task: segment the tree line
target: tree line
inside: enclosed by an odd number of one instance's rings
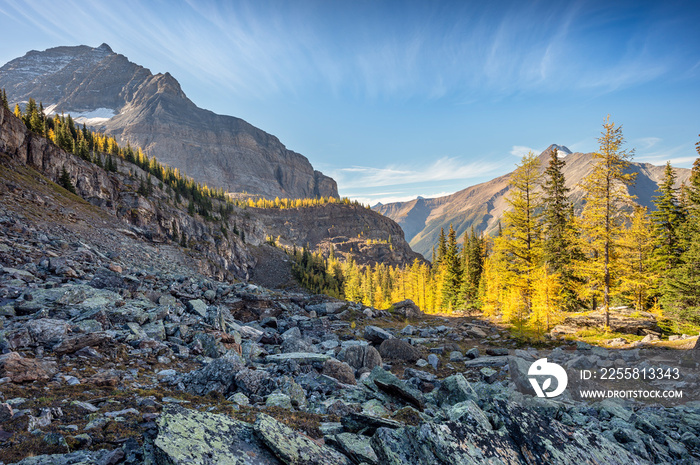
[[[689,184],[676,189],[676,175],[668,162],[653,201],[656,210],[651,212],[636,203],[628,188],[635,183],[635,175],[628,170],[634,150],[625,150],[622,127],[607,119],[604,123],[592,172],[579,184],[584,193],[582,206],[575,207],[570,200],[563,169],[566,162],[553,149],[547,167],[542,171],[539,160],[532,152],[523,157],[512,176],[506,201],[509,207],[492,238],[472,230],[465,234],[461,247],[451,224],[447,234],[442,229],[433,254],[432,266],[415,262],[411,266],[393,267],[382,265],[359,267],[351,259],[342,264],[334,257],[324,258],[320,253],[294,252],[296,274],[313,290],[384,308],[397,301],[409,297],[429,313],[479,308],[485,315],[499,318],[522,329],[527,328],[541,334],[558,322],[567,311],[602,308],[608,325],[611,307],[621,304],[662,314],[678,323],[700,323],[700,157],[693,164]],[[700,155],[700,141],[696,147]]]

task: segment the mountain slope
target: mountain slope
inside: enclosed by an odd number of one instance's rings
[[[447,196],[431,199],[417,199],[407,202],[399,202],[376,206],[374,209],[397,222],[405,232],[406,239],[414,250],[426,257],[430,257],[432,248],[437,242],[440,228],[448,228],[451,223],[459,236],[472,227],[478,232],[491,233],[498,227],[498,222],[507,207],[505,198],[509,190],[509,183],[512,172],[489,181],[473,186]],[[541,172],[547,168],[553,147],[557,147],[560,155],[564,152],[566,164],[563,170],[572,201],[579,206],[584,193],[578,185],[591,171],[593,166],[593,153],[572,153],[565,147],[553,145],[539,155]],[[663,178],[664,168],[645,163],[632,163],[629,171],[637,173],[636,184],[629,189],[630,193],[637,196],[637,202],[644,206],[653,208],[652,200],[659,181]],[[676,168],[677,186],[688,180],[690,173],[688,169]]]
[[[79,196],[74,198],[101,208],[118,221],[128,234],[156,244],[186,244],[189,251],[199,255],[197,268],[202,272],[222,279],[249,278],[258,265],[276,268],[289,267],[288,260],[283,254],[257,254],[259,245],[264,247],[268,238],[273,238],[283,245],[328,253],[332,243],[339,258],[350,258],[362,264],[406,265],[423,258],[411,250],[400,227],[389,218],[362,206],[339,202],[293,208],[253,208],[212,199],[209,218],[190,212],[186,200],[176,201],[173,190],[155,181],[150,193],[144,195],[140,190],[140,181],[147,175],[140,167],[118,157],[117,172],[112,172],[63,150],[45,138],[28,130],[23,122],[0,105],[0,167],[16,172],[19,167],[29,167],[57,184],[65,168]],[[262,264],[255,255],[277,262]],[[97,220],[92,227],[104,227]]]
[[[0,70],[0,88],[5,88],[11,103],[26,101],[31,97],[43,103],[46,109],[58,113],[71,113],[80,122],[99,127],[107,133],[115,135],[121,143],[129,142],[140,147],[160,161],[183,171],[198,181],[213,187],[222,187],[227,191],[274,197],[300,198],[338,196],[336,181],[315,170],[304,156],[289,150],[275,137],[238,118],[216,114],[198,107],[186,97],[179,84],[169,73],[153,75],[148,69],[131,62],[124,56],[113,52],[107,44],[95,48],[84,46],[52,48],[41,52],[33,51],[4,65]]]

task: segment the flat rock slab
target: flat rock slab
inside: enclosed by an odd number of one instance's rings
[[[465,366],[468,368],[475,368],[501,366],[506,366],[509,362],[509,356],[504,355],[502,356],[498,356],[480,357],[472,360],[468,360],[464,362]]]
[[[329,355],[303,352],[293,352],[289,353],[275,354],[266,356],[265,361],[269,363],[281,363],[289,360],[293,360],[300,364],[305,363],[313,363],[318,362],[322,363],[332,358]]]
[[[378,345],[384,341],[395,337],[389,332],[379,327],[370,325],[365,327],[363,337],[367,340]]]
[[[307,437],[300,434],[266,414],[259,413],[254,426],[257,436],[285,463],[291,465],[352,465],[351,461],[346,457],[332,449],[318,444]]]
[[[282,463],[258,440],[252,425],[231,418],[225,415],[201,412],[174,405],[166,407],[157,421],[158,434],[154,442],[156,465],[269,465]]]
[[[15,464],[16,465],[93,465],[99,463],[112,453],[106,450],[101,450],[99,451],[79,451],[66,454],[60,454],[44,455],[26,458]]]
[[[337,445],[342,450],[357,463],[378,464],[378,459],[371,445],[371,439],[366,436],[349,433],[340,433],[333,437],[333,445]]]
[[[424,400],[422,395],[417,389],[413,388],[389,372],[380,367],[375,367],[365,382],[367,383],[372,382],[381,390],[395,397],[397,397],[415,406],[422,411],[424,408]]]

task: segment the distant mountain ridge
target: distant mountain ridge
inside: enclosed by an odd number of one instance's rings
[[[148,69],[131,62],[123,55],[114,53],[107,43],[95,48],[87,46],[57,47],[42,51],[30,51],[24,56],[11,61],[0,68],[0,88],[4,88],[12,104],[34,98],[51,111],[78,116],[77,120],[100,128],[123,143],[129,142],[140,147],[163,163],[179,169],[200,182],[213,187],[222,187],[229,192],[240,192],[272,198],[276,197],[299,198],[338,196],[337,185],[333,179],[315,170],[303,155],[289,150],[275,137],[236,117],[220,115],[200,108],[187,98],[176,79],[168,73],[153,75]]]
[[[406,239],[415,251],[430,259],[432,248],[437,242],[440,228],[448,228],[451,223],[459,236],[472,227],[478,232],[493,233],[497,227],[499,220],[508,206],[505,199],[509,189],[512,172],[483,183],[472,186],[450,195],[431,199],[416,199],[406,202],[398,202],[375,206],[373,209],[396,221],[404,231]],[[594,163],[592,153],[573,153],[564,146],[553,144],[539,155],[541,172],[546,169],[553,149],[557,148],[560,155],[564,153],[565,166],[563,172],[566,178],[566,184],[570,189],[570,199],[580,207],[584,192],[578,185],[591,171]],[[637,202],[652,209],[652,201],[659,182],[663,177],[664,167],[643,163],[632,162],[629,171],[637,173],[636,184],[629,189],[630,193],[637,196]],[[677,187],[689,179],[690,169],[674,168],[677,178]]]

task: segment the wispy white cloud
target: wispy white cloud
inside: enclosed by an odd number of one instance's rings
[[[637,142],[636,146],[643,150],[647,150],[662,142],[662,139],[657,137],[643,137],[645,138],[640,138],[635,141]]]
[[[473,179],[495,171],[501,167],[501,163],[478,162],[464,163],[456,158],[444,157],[426,166],[406,166],[392,165],[381,168],[361,166],[356,166],[334,170],[330,173],[344,189],[368,187],[395,186],[462,179]]]
[[[540,150],[532,148],[525,146],[513,146],[511,151],[509,153],[514,156],[520,158],[521,158],[531,152],[538,154],[542,152],[542,150]]]
[[[644,151],[650,147],[639,150],[634,161],[644,163],[650,163],[656,165],[662,165],[669,161],[675,167],[681,167],[690,168],[697,157],[697,153],[693,144],[688,143],[672,147],[662,148],[652,151]]]
[[[591,41],[592,31],[606,16],[582,1],[563,4],[514,3],[507,8],[489,3],[464,2],[446,8],[439,4],[417,2],[388,18],[384,2],[327,6],[322,2],[271,3],[246,1],[226,2],[188,0],[184,2],[92,1],[51,2],[28,0],[20,7],[2,6],[5,16],[21,18],[48,35],[78,44],[101,35],[105,40],[125,47],[119,51],[132,58],[141,53],[154,57],[167,70],[186,73],[235,95],[259,98],[280,93],[294,96],[308,90],[373,99],[451,99],[469,102],[475,94],[487,98],[533,90],[592,89],[605,92],[651,81],[676,71],[677,76],[698,65],[696,55],[689,67],[678,49],[663,52],[643,40],[647,29],[616,47],[610,46],[618,36]],[[665,35],[669,26],[659,26],[651,39]],[[617,56],[608,51],[626,47],[627,51]],[[602,48],[596,55],[592,49],[594,45]]]
[[[355,193],[351,192],[347,193],[343,192],[342,195],[366,205],[374,206],[378,203],[386,204],[398,202],[406,202],[411,201],[419,197],[430,199],[446,196],[451,194],[454,192],[446,192],[435,192],[414,194],[410,193],[381,193],[369,195],[361,193]]]

